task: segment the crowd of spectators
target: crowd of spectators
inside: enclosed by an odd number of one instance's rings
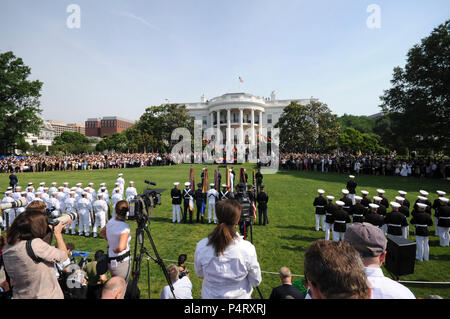
[[[330,172],[354,174],[363,174],[410,177],[409,176],[419,177],[446,178],[450,176],[450,160],[431,158],[401,158],[393,155],[385,156],[379,156],[363,155],[357,156],[346,154],[320,154],[298,153],[280,154],[280,169],[288,170],[307,171],[314,171],[326,173]]]
[[[5,173],[13,171],[18,172],[38,172],[61,171],[90,170],[118,168],[128,168],[150,166],[154,166],[173,165],[180,162],[178,158],[166,153],[162,154],[158,153],[114,153],[106,155],[100,154],[76,155],[54,156],[12,156],[0,158],[0,173]]]

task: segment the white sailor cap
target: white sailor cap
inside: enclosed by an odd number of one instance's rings
[[[16,186],[16,190],[21,190],[23,188],[20,186]]]
[[[334,196],[328,195],[330,196],[326,196],[328,200],[333,200],[336,198]]]
[[[53,192],[51,196],[56,196],[60,194],[57,192]]]
[[[42,192],[41,191],[37,191],[35,194],[36,196],[41,195],[42,195]]]
[[[83,191],[82,194],[82,196],[84,196],[88,194],[87,192]]]
[[[430,194],[428,192],[424,190],[420,190],[419,193],[424,196],[428,196]]]
[[[396,208],[400,208],[401,206],[399,203],[395,202],[390,202],[391,207]]]
[[[81,183],[77,183],[76,186],[81,186],[83,184]]]
[[[349,194],[349,191],[346,189],[342,189],[342,193],[345,194]]]
[[[33,185],[33,182],[29,182],[28,185],[28,186]]]
[[[211,183],[210,186],[215,186],[215,184],[213,183]]]
[[[370,208],[373,208],[378,209],[379,207],[379,205],[372,203],[369,204]]]
[[[134,181],[129,181],[129,184],[134,184]]]
[[[428,200],[427,199],[427,197],[422,196],[418,196],[418,199],[424,201]]]
[[[87,185],[89,186],[93,186],[95,184],[91,182]]]
[[[326,192],[322,189],[318,189],[317,193],[318,192],[319,194],[323,194]]]
[[[114,188],[113,192],[114,191],[117,191],[115,192],[120,191],[120,188]]]
[[[69,185],[69,182],[64,182],[63,185]]]
[[[60,190],[65,188],[63,186],[59,186],[58,189],[60,189]]]
[[[99,185],[101,186],[105,186],[107,184],[105,183],[104,182]]]
[[[446,194],[446,192],[438,190],[435,192],[440,196],[445,196]]]
[[[57,185],[57,182],[52,182],[51,185]]]
[[[91,189],[89,187],[85,187],[84,190],[87,191]]]
[[[6,190],[12,190],[14,188],[10,186],[6,188],[8,189]]]
[[[173,184],[176,186],[180,184],[179,182],[174,182]]]
[[[40,182],[39,186],[40,185],[41,186],[45,185],[45,182]]]
[[[369,192],[365,190],[361,190],[361,193],[364,195],[368,195],[369,193]]]
[[[355,196],[354,199],[360,201],[362,200],[362,197],[360,196]]]
[[[119,173],[118,176],[123,176],[123,173]]]
[[[449,201],[449,199],[445,197],[439,197],[439,199],[441,202],[448,203]]]
[[[349,175],[349,178],[354,179],[356,177],[353,175]]]
[[[77,193],[74,191],[70,191],[69,193],[70,195],[75,194]]]
[[[44,191],[48,191],[50,189],[48,187],[44,187],[43,189]]]
[[[7,195],[12,194],[12,191],[9,190],[4,193]]]
[[[26,189],[30,191],[31,190],[34,188],[31,186],[27,187]]]
[[[19,193],[22,195],[26,195],[28,193],[24,191],[23,191]]]
[[[71,190],[76,190],[78,188],[74,186],[75,187],[71,187]]]
[[[424,209],[428,206],[425,204],[421,203],[417,203],[417,206],[420,208]]]
[[[98,193],[97,195],[98,197],[102,196],[103,198],[104,194],[105,193]]]
[[[227,187],[227,185],[226,184],[222,184],[222,187]]]
[[[41,201],[43,202],[44,201],[40,198],[36,197],[30,202]]]
[[[406,195],[407,193],[407,192],[400,190],[397,192],[401,195]]]
[[[106,190],[106,188],[107,187],[103,186],[102,185],[101,190]]]
[[[336,204],[339,206],[343,206],[346,204],[344,202],[340,201],[336,201]]]
[[[404,198],[400,196],[396,196],[395,199],[400,202],[403,202],[405,199]]]
[[[190,186],[190,182],[185,182],[184,185],[186,186]]]
[[[115,185],[120,185],[120,183],[118,182],[116,182]]]
[[[378,196],[374,196],[373,198],[375,202],[376,200],[378,202],[382,200],[382,198]]]
[[[379,194],[383,194],[386,192],[382,189],[377,189],[377,191]]]

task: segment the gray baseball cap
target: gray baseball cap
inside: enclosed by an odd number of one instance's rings
[[[386,250],[387,244],[387,240],[382,230],[379,228],[369,223],[363,222],[365,223],[354,223],[348,227],[345,233],[344,238],[345,241],[348,242],[360,253],[361,257],[376,257],[382,254]]]

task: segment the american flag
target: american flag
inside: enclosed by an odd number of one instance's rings
[[[242,77],[239,76],[239,80],[241,84],[242,83],[244,82],[242,78]]]

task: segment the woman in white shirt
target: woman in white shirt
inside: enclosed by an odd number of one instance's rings
[[[127,201],[123,200],[117,203],[115,207],[116,216],[109,221],[99,234],[108,241],[108,253],[109,261],[108,268],[112,276],[117,276],[122,277],[127,283],[130,271],[130,244],[131,238],[129,225],[125,222],[128,210],[128,205]]]
[[[194,265],[195,271],[198,277],[204,278],[202,288],[202,299],[250,299],[254,286],[258,286],[261,282],[261,270],[257,258],[255,247],[236,232],[236,227],[239,221],[242,210],[242,207],[238,201],[230,199],[222,201],[216,203],[216,213],[219,223],[213,231],[208,236],[197,243],[194,259]]]

